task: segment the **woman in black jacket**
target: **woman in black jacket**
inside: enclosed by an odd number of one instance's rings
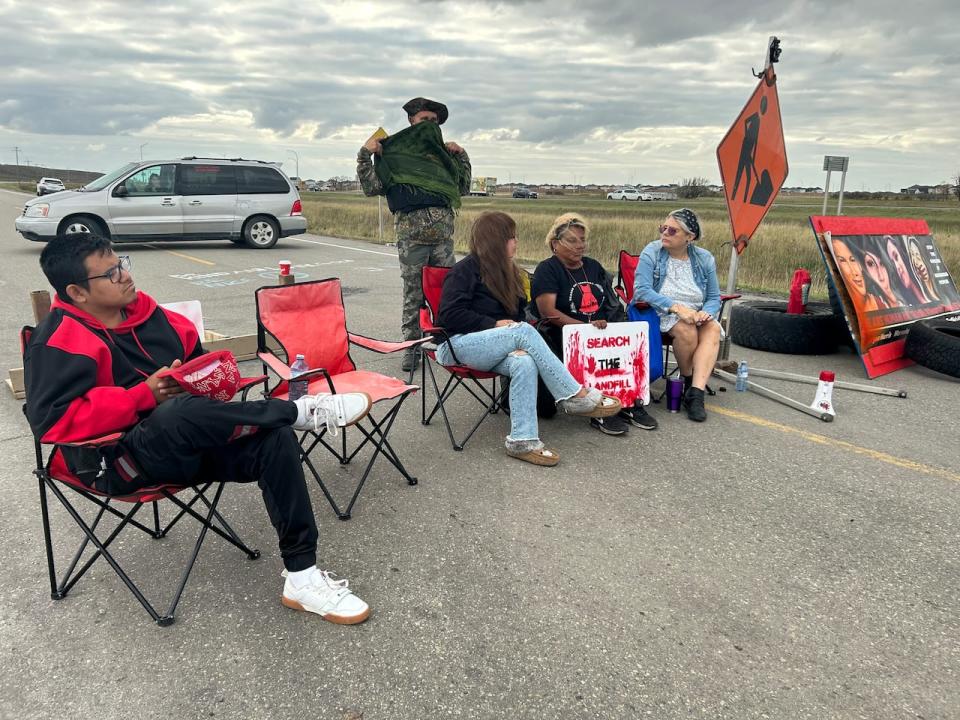
[[[469,246],[470,254],[455,265],[445,279],[441,297],[438,321],[447,334],[447,341],[438,345],[437,360],[444,365],[461,364],[478,370],[495,372],[510,377],[511,431],[505,442],[507,455],[538,465],[554,466],[560,461],[555,450],[546,449],[538,436],[537,411],[537,379],[541,378],[562,409],[569,414],[593,417],[610,417],[622,409],[619,400],[580,385],[550,349],[537,331],[523,320],[526,300],[519,269],[513,261],[517,246],[516,225],[511,217],[502,212],[484,212],[473,223]]]

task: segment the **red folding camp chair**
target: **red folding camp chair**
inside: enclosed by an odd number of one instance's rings
[[[436,401],[428,415],[426,401],[426,391],[421,395],[421,422],[427,426],[439,411],[442,415],[453,450],[460,451],[488,416],[501,410],[503,400],[509,388],[509,382],[502,383],[499,393],[496,388],[497,373],[478,371],[459,363],[447,367],[436,361],[436,345],[422,345],[421,384],[425,386],[428,374],[435,393]],[[446,333],[434,322],[438,315],[443,281],[451,268],[426,266],[422,270],[423,302],[420,313],[420,326],[423,334],[433,336],[435,343],[446,341]],[[455,439],[447,409],[446,403],[458,388],[464,388],[484,409],[470,430],[460,443]],[[443,368],[449,375],[445,385],[440,389],[432,365]],[[485,386],[484,381],[489,381],[490,387]]]
[[[123,433],[114,434],[81,442],[45,445],[34,435],[36,466],[33,472],[39,481],[40,504],[51,596],[55,600],[63,599],[101,556],[106,561],[155,622],[162,627],[174,623],[175,612],[208,531],[212,531],[242,551],[252,560],[261,556],[259,550],[248,548],[217,510],[225,483],[217,480],[207,480],[185,485],[157,485],[123,496],[113,496],[102,493],[85,484],[68,469],[60,448],[65,447],[87,448],[95,450],[118,443]],[[165,613],[159,612],[125,571],[109,548],[127,527],[134,527],[154,539],[163,538],[186,515],[200,523],[199,535],[188,558],[171,601]],[[54,495],[85,536],[61,578],[57,577],[53,537],[47,491]],[[99,509],[90,508],[86,515],[95,514],[91,522],[67,497],[70,491]],[[179,509],[171,520],[161,525],[159,503],[167,500]],[[145,525],[135,518],[144,505],[152,508],[152,517]],[[21,351],[26,348],[33,328],[26,327],[21,330]],[[177,496],[185,490],[194,494],[186,501]],[[110,515],[120,520],[111,528],[101,527],[109,524]],[[211,500],[205,494],[214,484],[217,488]],[[129,504],[129,510],[120,510],[117,505]],[[194,507],[199,500],[202,504],[199,513]],[[87,551],[91,544],[95,550]]]
[[[618,275],[615,290],[625,305],[629,305],[633,297],[636,271],[640,257],[621,250],[618,259]],[[672,347],[672,341],[669,335],[663,334],[661,338],[664,351],[663,368],[665,377],[678,369],[668,372],[670,351]],[[716,320],[722,324],[722,318],[728,301],[739,298],[741,294],[720,294],[721,306]],[[635,304],[640,309],[650,307],[645,303],[640,302]],[[716,395],[715,391],[708,387],[707,392],[711,395]],[[659,402],[665,391],[653,402]]]
[[[306,430],[300,437],[302,461],[313,475],[334,511],[341,520],[349,519],[354,505],[378,457],[382,454],[412,486],[418,482],[405,468],[388,439],[388,435],[403,402],[418,387],[379,373],[357,369],[349,353],[349,343],[380,353],[394,353],[420,344],[430,339],[402,342],[386,342],[347,332],[340,279],[333,278],[282,286],[261,287],[256,292],[258,355],[263,363],[265,373],[269,368],[280,380],[265,392],[269,397],[288,398],[289,363],[298,354],[303,354],[311,371],[299,377],[309,380],[309,394],[363,392],[369,395],[373,404],[384,403],[390,406],[379,421],[372,410],[356,427],[364,437],[351,452],[347,446],[347,428],[342,429],[340,446],[336,447],[327,440],[325,427],[316,432]],[[347,464],[369,443],[373,448],[373,452],[346,508],[341,510],[310,457],[313,450],[320,444],[334,455],[341,464]],[[274,340],[284,358],[278,357],[268,345],[268,336]]]

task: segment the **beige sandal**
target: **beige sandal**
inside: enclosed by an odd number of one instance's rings
[[[546,448],[531,450],[521,453],[508,450],[506,452],[508,456],[536,465],[549,467],[556,466],[559,462],[559,456],[557,452]]]
[[[602,394],[595,390],[589,392],[599,396],[599,400],[591,401],[590,395],[582,397],[569,398],[561,402],[560,405],[566,414],[595,418],[603,418],[615,415],[623,408],[620,400],[614,397]]]

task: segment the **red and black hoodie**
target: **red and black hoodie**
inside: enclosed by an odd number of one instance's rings
[[[49,315],[34,331],[24,355],[27,418],[35,434],[45,443],[72,442],[94,438],[129,429],[157,405],[145,378],[177,359],[184,362],[203,353],[196,328],[188,318],[160,307],[150,295],[138,291],[136,299],[125,308],[126,318],[118,327],[108,329],[95,318],[77,307],[55,298]]]

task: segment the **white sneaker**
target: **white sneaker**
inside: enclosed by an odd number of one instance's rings
[[[356,424],[368,414],[372,403],[370,396],[365,393],[345,393],[341,394],[321,394],[304,396],[294,401],[298,408],[298,416],[292,427],[297,430],[312,430],[318,433],[324,425],[332,436],[338,435],[340,427]]]
[[[282,604],[289,608],[318,614],[326,620],[338,624],[360,624],[369,617],[370,611],[369,605],[351,592],[347,579],[336,579],[335,574],[315,568],[306,585],[297,589],[284,570],[283,574],[286,578],[281,600]]]

